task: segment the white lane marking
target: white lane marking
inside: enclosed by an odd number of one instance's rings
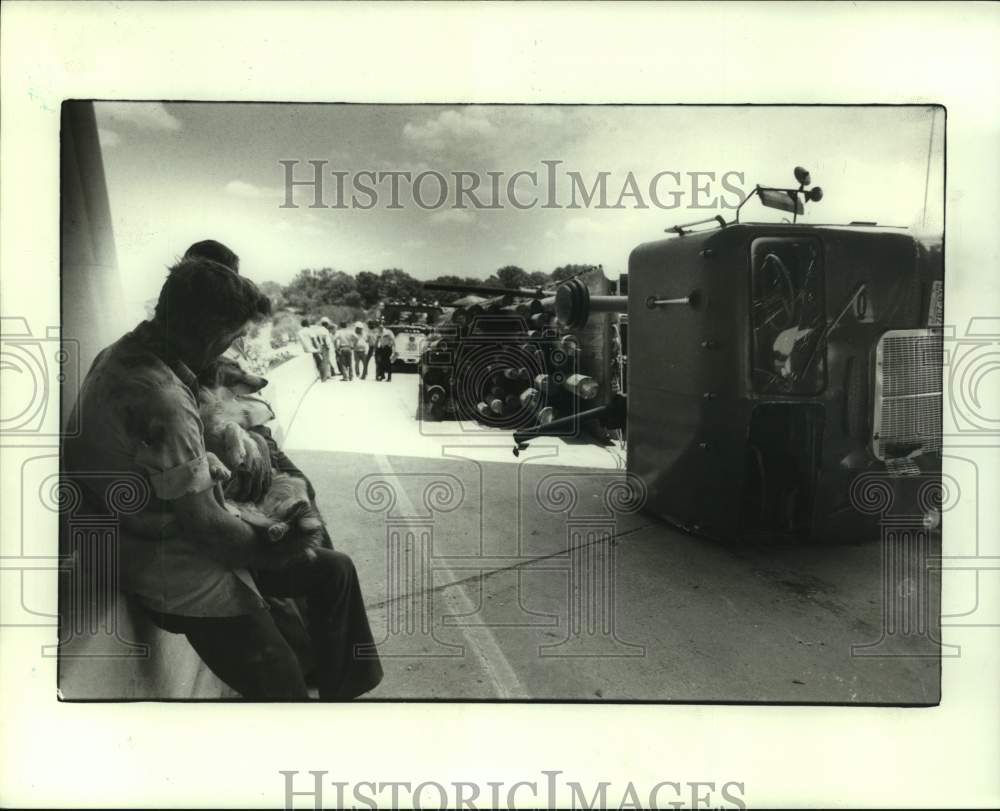
[[[526,692],[510,663],[502,651],[490,628],[485,626],[476,626],[474,635],[469,628],[458,626],[485,673],[497,696],[504,699],[526,697]],[[415,515],[416,511],[404,490],[399,479],[386,456],[377,453],[374,458],[382,474],[394,481],[398,507],[407,515]],[[443,591],[446,600],[458,610],[453,613],[461,615],[471,615],[477,610],[460,583]],[[435,571],[440,571],[451,581],[456,580],[453,573],[448,567],[435,564]]]

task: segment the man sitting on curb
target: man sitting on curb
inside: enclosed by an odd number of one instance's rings
[[[285,564],[276,556],[269,536],[228,512],[214,496],[197,403],[197,373],[210,365],[256,319],[270,312],[270,302],[247,280],[217,262],[198,258],[183,260],[169,271],[152,318],[101,352],[83,381],[71,424],[81,425],[81,434],[65,439],[64,468],[88,499],[104,504],[107,489],[118,486],[113,470],[144,477],[152,495],[135,520],[160,527],[155,540],[130,531],[132,519],[124,518],[119,532],[122,591],[135,595],[155,623],[167,631],[184,634],[212,672],[243,696],[252,699],[307,699],[308,692],[299,662],[272,619],[261,594],[308,597],[310,630],[315,648],[320,699],[351,699],[375,687],[382,677],[355,568],[349,556],[321,547],[312,557]]]

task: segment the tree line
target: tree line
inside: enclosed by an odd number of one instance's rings
[[[425,291],[421,282],[400,268],[383,269],[379,274],[369,271],[362,271],[354,275],[330,268],[302,269],[288,284],[283,286],[274,282],[265,282],[260,286],[262,291],[271,298],[274,310],[290,309],[309,314],[327,311],[332,308],[369,311],[382,300],[416,300],[427,303],[437,302],[445,306],[467,294],[463,292]],[[512,264],[502,267],[485,279],[452,275],[443,275],[425,281],[474,286],[496,286],[508,288],[527,288],[548,287],[594,266],[570,264],[558,267],[550,273],[539,271],[529,272]]]

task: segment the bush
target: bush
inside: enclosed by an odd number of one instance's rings
[[[334,304],[332,305],[324,305],[319,308],[318,312],[310,317],[310,321],[318,321],[320,317],[326,317],[336,324],[345,321],[351,324],[357,321],[366,321],[366,316],[365,311],[359,307],[353,307],[343,304]]]
[[[275,346],[275,338],[282,336],[288,336],[290,341],[295,341],[299,330],[301,327],[301,316],[286,310],[282,310],[274,314],[272,321],[272,329],[271,334],[272,338],[271,345]]]

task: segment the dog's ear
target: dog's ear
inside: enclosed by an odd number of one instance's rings
[[[216,373],[216,385],[230,386],[241,379],[244,373],[239,364],[231,358],[224,356],[219,356],[213,363]]]
[[[247,373],[243,373],[239,380],[235,380],[229,385],[236,394],[253,394],[261,390],[267,386],[269,382],[266,378]]]
[[[210,388],[214,388],[220,385],[220,378],[222,375],[222,369],[219,362],[219,358],[201,370],[197,375],[197,379],[202,386]]]
[[[237,394],[254,394],[268,385],[268,379],[246,372],[234,359],[223,356],[216,361],[215,366],[217,370],[216,377],[217,381],[216,385],[220,385],[230,388]]]

